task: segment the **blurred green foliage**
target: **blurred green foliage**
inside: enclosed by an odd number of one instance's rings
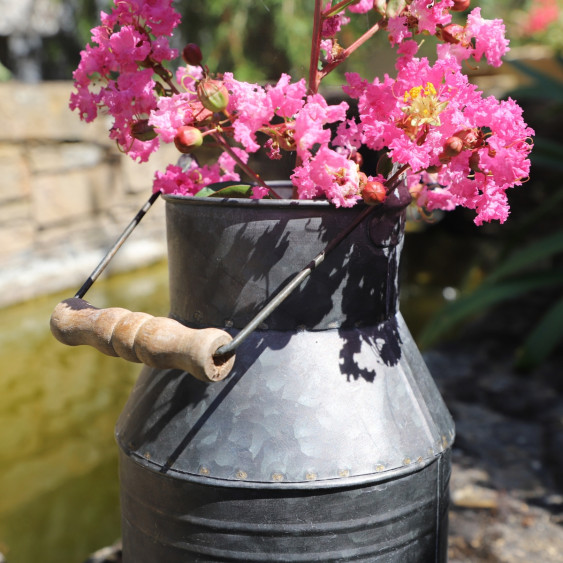
[[[199,1],[177,0],[173,5],[182,15],[182,22],[174,38],[174,46],[180,50],[188,41],[198,43],[202,49],[206,63],[212,72],[234,71],[239,80],[256,81],[275,81],[282,72],[288,72],[295,80],[308,75],[310,40],[314,2],[302,2],[295,0],[227,0]],[[63,3],[64,21],[58,34],[45,38],[42,55],[45,79],[69,79],[78,62],[79,52],[90,39],[90,29],[99,24],[100,10],[110,11],[112,4],[111,0],[52,0]],[[539,2],[535,0],[472,0],[471,7],[481,6],[484,18],[504,18],[512,47],[537,43],[549,45],[559,51],[563,48],[563,9],[559,15],[559,22],[550,23],[545,30],[530,34],[526,29],[531,9]],[[381,33],[357,51],[348,62],[327,78],[326,84],[340,83],[344,72],[353,69],[367,78],[393,71],[393,58],[385,37]],[[341,40],[345,47],[375,23],[375,14],[352,14],[351,23],[343,29]],[[427,38],[425,47],[429,51],[433,38]],[[563,5],[563,0],[541,0],[557,2]]]
[[[182,21],[172,40],[173,46],[180,50],[188,41],[199,44],[204,55],[204,62],[212,72],[233,71],[238,79],[255,82],[276,81],[283,72],[289,73],[295,80],[308,76],[309,56],[314,2],[302,2],[295,0],[240,0],[188,1],[174,1],[174,6],[182,14]],[[112,0],[59,0],[64,4],[66,21],[58,34],[44,39],[44,48],[42,54],[45,79],[69,79],[79,60],[79,53],[90,40],[90,28],[99,25],[100,10],[111,11]],[[393,69],[387,42],[382,36],[361,48],[352,58],[353,69],[368,77]],[[343,32],[342,44],[348,45],[376,22],[376,15],[354,15],[352,22]],[[326,79],[327,84],[341,83],[344,71],[351,69],[344,65]]]
[[[491,19],[500,18],[504,20],[507,30],[507,34],[511,42],[511,47],[514,47],[533,44],[547,46],[558,52],[563,51],[563,35],[561,31],[563,27],[563,0],[473,0],[471,6],[481,6],[483,17]],[[550,6],[558,8],[559,12],[558,17],[546,25],[544,29],[536,29],[530,26],[531,17],[538,14],[538,10],[544,10],[544,18],[546,13],[545,9]],[[542,20],[541,15],[536,21]]]
[[[308,68],[314,3],[291,0],[216,0],[212,2],[178,2],[175,7],[182,13],[181,40],[198,43],[202,49],[204,60],[211,70],[217,72],[234,71],[239,80],[256,81],[268,81],[277,80],[282,72],[287,72],[295,79],[308,76]],[[382,36],[361,49],[352,57],[350,62],[355,70],[367,76],[373,76],[379,67],[391,68],[389,64],[388,48]],[[376,22],[375,15],[356,15],[344,30],[342,41],[347,46]],[[346,64],[334,76],[328,76],[327,83],[341,82]]]

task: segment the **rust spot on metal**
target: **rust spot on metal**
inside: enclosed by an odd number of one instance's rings
[[[149,452],[145,452],[143,456],[145,459],[150,460],[151,458],[151,454]]]
[[[405,465],[410,465],[411,463],[411,459],[409,457],[405,457],[407,458],[404,458],[403,463]]]
[[[199,472],[201,475],[205,475],[206,476],[210,474],[210,470],[207,467],[203,466],[201,468],[200,466]]]

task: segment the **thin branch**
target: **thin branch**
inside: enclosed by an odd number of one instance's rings
[[[314,94],[318,92],[319,81],[318,74],[318,63],[320,55],[320,47],[322,28],[322,0],[315,0],[314,17],[312,37],[310,58],[309,77],[309,94]]]
[[[179,90],[176,87],[172,80],[171,74],[162,64],[158,63],[153,63],[152,66],[155,73],[168,85],[171,90],[173,94],[179,94]]]
[[[400,177],[410,166],[409,164],[404,164],[400,169],[388,179],[384,182],[387,188],[387,194],[391,193],[398,185],[398,181]]]

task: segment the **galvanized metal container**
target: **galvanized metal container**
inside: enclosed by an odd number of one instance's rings
[[[398,272],[408,194],[396,193],[334,250],[302,286],[290,296],[238,350],[233,373],[222,382],[206,384],[184,372],[144,368],[118,421],[116,434],[120,452],[124,563],[183,563],[205,561],[320,561],[421,562],[446,561],[449,457],[455,430],[450,416],[398,310]],[[362,208],[335,209],[326,202],[280,200],[217,200],[166,196],[172,317],[192,327],[216,326],[237,333],[284,284],[360,213]]]

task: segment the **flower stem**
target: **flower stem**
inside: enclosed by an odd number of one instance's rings
[[[242,160],[235,152],[223,137],[218,132],[213,132],[211,135],[221,147],[223,149],[230,155],[245,173],[263,187],[267,188],[272,196],[277,199],[283,199],[276,192],[261,179],[259,175]]]
[[[318,63],[320,55],[320,47],[322,28],[322,0],[315,0],[314,16],[312,37],[310,58],[309,77],[309,94],[314,94],[318,92],[319,84],[320,80],[318,70]]]
[[[173,82],[171,78],[171,74],[163,65],[159,63],[155,63],[151,61],[153,70],[169,87],[171,92],[174,94],[179,94],[179,91]]]
[[[384,182],[387,187],[387,194],[391,193],[397,186],[397,182],[400,177],[410,166],[409,164],[405,164],[394,173],[391,177]]]

